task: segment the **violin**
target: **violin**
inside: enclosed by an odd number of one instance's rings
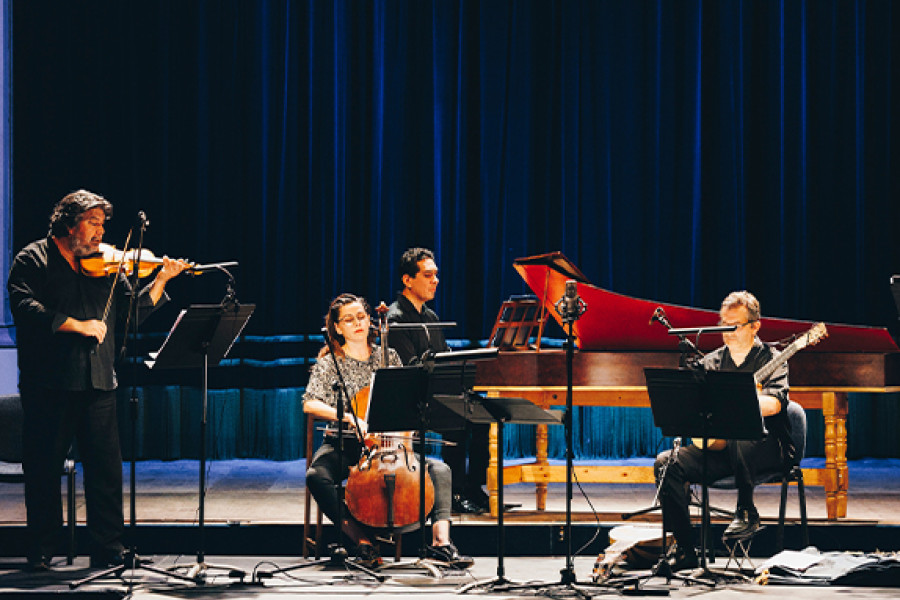
[[[149,249],[142,249],[137,261],[135,258],[138,254],[135,248],[123,251],[110,244],[100,243],[99,252],[80,258],[80,267],[83,274],[92,277],[106,277],[121,272],[129,277],[133,275],[136,265],[138,278],[146,278],[153,274],[163,263],[163,259],[155,256]],[[193,276],[201,274],[208,271],[228,267],[237,266],[237,262],[227,262],[204,265],[200,265],[186,261],[191,265],[183,272]]]
[[[138,260],[136,262],[137,251],[134,249],[123,251],[110,244],[100,243],[98,252],[81,258],[80,267],[83,274],[92,277],[105,277],[122,272],[128,276],[132,276],[136,264],[139,278],[145,278],[151,275],[163,262],[161,258],[157,258],[150,250],[142,249]]]

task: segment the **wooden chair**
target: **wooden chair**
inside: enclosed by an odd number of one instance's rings
[[[22,466],[23,452],[23,427],[24,413],[19,395],[0,396],[0,483],[24,483],[24,471]],[[61,475],[66,478],[67,490],[67,535],[68,539],[67,564],[72,565],[76,554],[76,490],[75,485],[76,473],[75,462],[71,457],[71,447],[62,467]]]
[[[304,539],[303,546],[303,557],[308,558],[312,550],[316,559],[321,557],[321,543],[323,515],[317,504],[315,507],[316,519],[315,537],[310,537],[312,506],[314,502],[309,488],[305,486],[305,506],[303,532]],[[314,442],[315,432],[315,423],[325,421],[307,413],[305,416],[307,425],[306,429],[305,452],[308,467],[313,456],[315,448]]]
[[[312,552],[315,559],[320,559],[322,552],[322,537],[323,513],[315,504],[315,534],[311,537],[312,523],[312,512],[315,501],[308,487],[305,487],[305,500],[303,534],[303,557],[308,558]],[[315,431],[316,423],[324,423],[328,421],[306,413],[305,416],[307,421],[305,450],[308,467],[315,451]],[[402,534],[397,533],[375,536],[378,542],[394,545],[395,550],[395,562],[400,562],[402,554]]]

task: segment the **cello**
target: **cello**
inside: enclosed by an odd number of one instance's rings
[[[412,437],[408,432],[385,434],[368,434],[364,441],[365,450],[357,465],[350,470],[345,490],[345,500],[351,515],[359,522],[373,528],[402,533],[415,530],[419,525],[420,509],[420,469],[425,468],[420,462],[412,446]],[[387,308],[383,302],[375,309],[378,314],[382,353],[381,368],[389,368],[389,350],[387,344],[389,326],[386,318]],[[356,394],[351,407],[357,417],[365,419],[367,415],[370,388],[366,387]],[[434,489],[432,479],[424,476],[425,514],[431,513],[434,502]]]

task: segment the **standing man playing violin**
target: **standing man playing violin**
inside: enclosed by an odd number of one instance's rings
[[[453,513],[481,513],[489,511],[489,498],[482,488],[486,481],[486,475],[489,459],[489,425],[467,423],[465,429],[439,431],[444,439],[455,443],[444,447],[443,459],[450,466],[453,476]],[[417,323],[426,324],[440,321],[437,314],[425,304],[434,299],[439,281],[438,270],[433,252],[424,248],[409,248],[401,257],[400,272],[403,288],[389,308],[387,318],[390,323]],[[404,364],[409,364],[420,359],[427,352],[444,352],[450,350],[441,329],[392,329],[389,334],[390,347],[398,352]]]
[[[367,423],[361,418],[352,414],[353,406],[346,405],[347,397],[354,401],[359,392],[369,385],[371,376],[382,363],[382,348],[374,344],[375,334],[371,327],[368,307],[364,299],[350,294],[342,294],[332,301],[325,319],[327,334],[336,343],[335,352],[338,356],[332,355],[327,346],[323,348],[312,370],[304,397],[304,412],[326,420],[337,421],[337,402],[344,403],[344,423],[351,431],[357,430],[362,438],[367,434]],[[310,460],[306,476],[306,483],[320,508],[335,523],[337,519],[339,498],[336,485],[348,476],[349,466],[358,464],[362,450],[358,437],[344,439],[344,456],[338,452],[338,441],[335,435],[326,435],[322,445]],[[434,506],[432,512],[432,545],[426,549],[427,556],[459,568],[467,568],[475,564],[471,557],[460,555],[450,538],[451,471],[443,462],[428,459],[428,472],[434,486]],[[356,546],[357,559],[364,567],[375,568],[382,564],[381,556],[369,537],[344,506],[342,529]],[[397,352],[390,350],[387,365],[402,366]],[[346,394],[335,386],[338,381],[336,369],[338,365],[346,388]]]
[[[121,455],[116,418],[115,325],[126,318],[131,290],[125,275],[95,278],[81,272],[80,259],[98,251],[107,219],[111,217],[112,205],[103,197],[81,189],[62,198],[52,210],[49,235],[24,247],[14,259],[7,284],[17,335],[20,395],[24,411],[24,439],[23,460],[29,547],[27,551],[28,567],[33,570],[48,570],[62,531],[62,512],[59,479],[61,466],[74,436],[83,465],[88,529],[92,540],[91,567],[103,567],[122,564],[124,548],[121,539],[124,529]],[[190,265],[166,258],[154,281],[139,291],[136,301],[146,314],[166,300],[164,292],[167,282]]]
[[[787,416],[788,394],[788,368],[785,362],[763,384],[757,395],[767,434],[763,439],[758,441],[724,440],[725,449],[707,451],[707,483],[734,475],[738,494],[735,518],[725,531],[727,537],[741,537],[759,529],[760,518],[753,501],[754,473],[778,468],[794,456],[790,424]],[[776,357],[776,352],[757,337],[760,327],[760,305],[754,295],[745,290],[728,294],[721,304],[719,325],[736,326],[736,330],[722,333],[724,345],[703,357],[702,364],[708,370],[756,372]],[[672,531],[678,546],[673,566],[675,570],[693,568],[698,565],[688,509],[690,492],[687,483],[701,483],[703,468],[703,452],[697,445],[661,453],[656,459],[655,470],[658,479],[663,465],[667,465],[661,497],[666,531]]]

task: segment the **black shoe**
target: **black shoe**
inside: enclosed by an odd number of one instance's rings
[[[122,566],[125,562],[125,555],[123,549],[113,549],[111,550],[98,551],[91,554],[90,559],[90,568],[105,568]]]
[[[489,503],[489,497],[480,487],[478,488],[466,491],[464,495],[473,505],[485,511],[489,511],[490,504]]]
[[[383,562],[380,552],[373,544],[367,543],[359,543],[356,549],[356,563],[369,569],[376,569],[382,566]]]
[[[760,526],[760,519],[758,511],[753,507],[737,509],[734,519],[724,531],[723,538],[739,539],[749,537],[758,530]]]
[[[43,555],[39,557],[32,557],[28,558],[26,569],[29,572],[37,573],[44,572],[50,572],[53,570],[52,565],[52,556]]]
[[[468,569],[474,565],[474,560],[471,556],[460,555],[455,545],[452,542],[448,544],[439,546],[429,545],[426,550],[426,556],[431,559],[449,564],[452,567],[459,569]]]
[[[476,490],[467,492],[464,497],[475,507],[479,510],[479,514],[490,512],[490,498],[484,491],[479,488]],[[517,503],[504,503],[504,512],[508,512],[513,509],[521,507],[521,504]]]
[[[693,547],[684,548],[680,546],[676,548],[675,555],[671,562],[671,570],[674,572],[685,570],[691,570],[697,568],[699,565],[699,560],[695,550]]]
[[[464,514],[480,514],[486,511],[483,508],[475,504],[462,494],[453,494],[452,499],[451,510],[453,513]]]

